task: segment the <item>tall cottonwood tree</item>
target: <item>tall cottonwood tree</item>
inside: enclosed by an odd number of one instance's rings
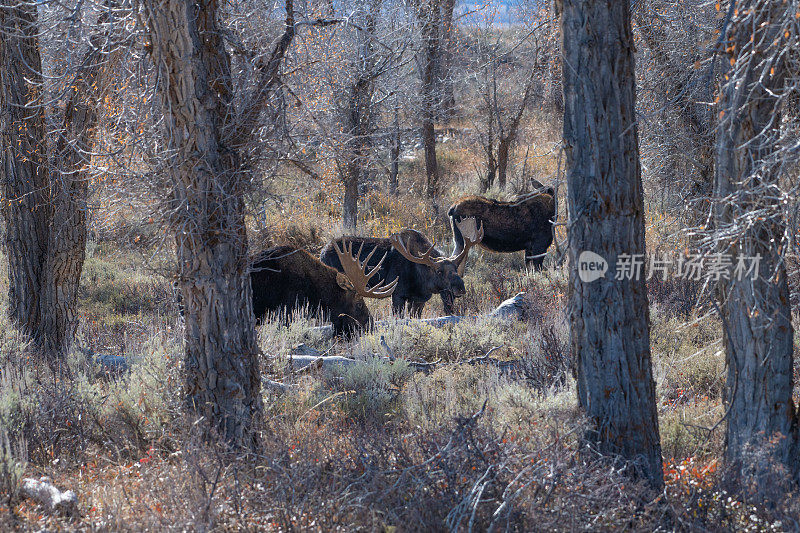
[[[223,40],[218,1],[214,0],[187,1],[168,0],[144,2],[153,59],[159,74],[158,84],[164,115],[165,138],[170,157],[161,170],[168,174],[170,222],[174,228],[179,280],[185,312],[185,348],[186,382],[189,406],[232,445],[250,447],[257,444],[256,420],[262,411],[257,341],[253,314],[243,196],[246,179],[232,121],[233,97],[230,58]]]
[[[350,72],[345,74],[347,79],[343,105],[339,112],[342,119],[342,128],[346,137],[343,141],[345,148],[339,171],[344,185],[344,195],[342,207],[342,225],[350,231],[355,231],[357,225],[359,188],[370,162],[372,149],[372,136],[375,130],[376,114],[374,103],[376,81],[387,65],[386,56],[379,56],[375,50],[376,31],[382,4],[381,0],[371,0],[362,10],[359,22],[363,25],[356,34],[355,57],[351,59],[352,67]]]
[[[452,22],[455,0],[414,0],[414,8],[416,12],[421,40],[421,49],[418,60],[419,65],[420,87],[419,103],[421,114],[420,133],[424,151],[426,178],[426,192],[429,198],[435,198],[439,184],[440,174],[436,153],[436,137],[435,124],[442,108],[443,90],[445,86],[442,79],[448,74],[444,71],[445,47],[450,37],[445,35],[446,30],[452,31]]]
[[[109,53],[111,23],[107,12],[102,12],[96,22],[97,32],[90,39],[86,54],[63,92],[64,108],[59,120],[52,121],[60,126],[48,130],[45,103],[48,99],[44,82],[37,3],[16,0],[0,7],[0,98],[2,145],[3,216],[6,224],[5,246],[9,259],[9,299],[11,316],[52,362],[58,362],[69,348],[77,326],[77,294],[84,260],[87,231],[86,218],[90,161],[98,119],[101,72]]]
[[[785,258],[788,243],[783,208],[788,199],[781,186],[788,172],[796,173],[797,154],[787,149],[782,140],[787,99],[797,97],[796,80],[790,79],[797,71],[796,47],[800,28],[794,7],[787,3],[752,0],[736,3],[725,41],[727,72],[719,93],[715,185],[715,231],[712,237],[719,253],[742,259],[761,257],[757,272],[733,275],[719,284],[718,296],[724,329],[723,337],[728,368],[726,401],[728,405],[726,440],[726,458],[735,470],[746,469],[757,476],[767,472],[777,463],[795,476],[799,469],[797,414],[793,399],[793,332]],[[757,461],[758,455],[770,457],[773,461]]]
[[[260,391],[260,373],[251,292],[244,198],[251,176],[253,154],[259,151],[256,138],[264,111],[280,83],[280,68],[297,30],[293,0],[285,0],[285,28],[268,55],[252,64],[254,82],[241,100],[235,102],[230,57],[223,35],[227,33],[221,22],[221,4],[216,0],[154,0],[143,3],[151,52],[158,74],[157,86],[164,116],[163,129],[166,155],[156,172],[165,175],[167,220],[174,231],[177,260],[177,276],[184,307],[187,405],[227,442],[236,447],[258,447],[257,424],[263,409]],[[326,25],[329,21],[322,20],[304,23]]]
[[[625,257],[645,253],[643,195],[635,111],[636,99],[633,45],[629,3],[604,0],[564,0],[561,14],[564,103],[564,137],[570,220],[569,225],[570,293],[568,306],[572,349],[576,358],[579,403],[589,419],[590,428],[585,437],[589,444],[600,453],[619,456],[634,463],[637,473],[657,488],[663,486],[662,462],[650,352],[648,301],[644,276],[625,276],[616,280],[615,271]],[[610,271],[595,281],[585,282],[579,277],[578,260],[583,251],[591,251],[605,258]]]

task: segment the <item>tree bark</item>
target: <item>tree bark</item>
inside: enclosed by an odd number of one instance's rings
[[[350,161],[345,166],[345,171],[343,176],[344,186],[344,194],[342,208],[342,219],[343,227],[348,231],[353,233],[357,230],[358,214],[358,196],[359,198],[358,186],[361,175],[361,165],[356,162]]]
[[[45,135],[45,115],[42,96],[43,84],[36,4],[21,1],[0,7],[0,31],[4,37],[0,41],[0,132],[2,136],[2,212],[5,224],[5,247],[9,264],[9,310],[12,320],[37,343],[40,339],[40,294],[47,251],[49,218],[48,191],[49,183]]]
[[[577,361],[578,397],[591,425],[584,438],[596,451],[631,461],[634,475],[648,480],[657,490],[663,486],[662,462],[649,343],[649,310],[644,275],[616,279],[615,270],[623,254],[645,254],[642,186],[635,112],[635,76],[629,3],[597,0],[564,0],[562,20],[564,91],[564,135],[570,220],[570,285],[569,310],[572,349]],[[578,261],[583,250],[597,253],[608,262],[609,272],[595,281],[585,282],[579,277]]]
[[[66,88],[66,101],[62,129],[46,132],[43,103],[37,99],[42,90],[42,65],[39,53],[38,26],[35,6],[23,3],[0,10],[4,39],[0,45],[3,107],[7,121],[3,125],[3,143],[4,193],[9,202],[3,204],[7,231],[6,248],[9,254],[11,315],[52,363],[59,363],[69,350],[77,324],[77,294],[84,260],[87,230],[86,217],[90,156],[98,119],[99,75],[108,51],[109,33],[102,30],[90,38],[90,47],[73,79]],[[54,158],[47,155],[48,134],[57,135]],[[106,20],[104,14],[95,22],[102,28]],[[48,172],[51,162],[55,167]]]
[[[109,33],[105,32],[92,37],[89,50],[67,91],[63,128],[58,137],[55,149],[59,170],[57,178],[50,181],[51,221],[41,299],[43,310],[41,328],[43,336],[43,350],[52,358],[59,359],[69,351],[77,326],[77,301],[79,284],[85,257],[87,233],[87,210],[90,161],[98,120],[101,69],[108,53]],[[107,21],[102,15],[96,24],[101,25]]]
[[[395,101],[394,116],[390,154],[389,190],[390,195],[396,195],[398,191],[399,165],[399,161],[402,147],[401,140],[399,102]]]
[[[779,140],[782,110],[778,97],[784,88],[787,75],[784,53],[776,52],[780,46],[792,46],[785,42],[780,21],[794,16],[785,4],[757,0],[742,3],[733,18],[728,39],[732,66],[720,91],[719,105],[721,117],[717,130],[715,191],[715,220],[719,252],[737,257],[761,257],[757,276],[733,276],[719,284],[718,293],[724,328],[723,337],[728,368],[726,400],[729,406],[725,456],[735,471],[745,469],[757,476],[767,473],[776,465],[782,465],[795,477],[798,472],[797,413],[792,399],[793,381],[793,330],[784,254],[786,226],[782,214],[778,185],[783,171],[779,163],[774,163]],[[770,457],[772,461],[758,460],[756,453]],[[764,76],[764,65],[770,66],[770,75]]]
[[[498,187],[504,190],[507,182],[507,176],[508,162],[511,144],[515,138],[510,136],[501,138],[498,144],[497,153],[497,177]]]
[[[435,126],[432,120],[424,119],[421,132],[424,148],[426,172],[426,193],[429,199],[433,199],[436,197],[439,183],[439,172],[436,153],[436,141]]]
[[[487,135],[486,146],[487,162],[486,177],[483,189],[486,192],[493,187],[496,178],[497,170],[497,162],[495,154],[494,126],[495,118],[495,108],[493,103],[492,90],[494,86],[494,65],[492,65],[493,72],[491,80],[487,72],[487,89],[484,97],[487,107]]]
[[[454,52],[456,27],[453,23],[455,0],[442,0],[441,13],[441,42],[440,59],[438,63],[438,75],[440,86],[441,100],[439,116],[444,121],[448,121],[453,115],[455,111],[455,85],[452,73],[452,69],[454,61]]]
[[[441,24],[441,0],[419,0],[417,8],[421,27],[422,43],[423,47],[420,72],[421,76],[421,92],[420,96],[422,110],[421,139],[424,147],[426,175],[426,193],[429,199],[434,199],[438,191],[439,181],[439,171],[436,153],[436,146],[435,123],[438,107],[438,89],[440,85],[437,81],[437,74],[440,70],[438,64],[440,58]]]
[[[371,159],[372,134],[374,129],[374,111],[372,105],[375,87],[376,71],[376,60],[373,49],[373,41],[382,0],[372,0],[364,25],[365,30],[361,38],[353,81],[349,88],[349,95],[347,107],[344,111],[345,147],[345,171],[343,178],[345,187],[342,214],[344,227],[352,231],[356,231],[358,208],[359,186]]]
[[[173,158],[165,167],[171,181],[170,212],[175,233],[179,283],[184,304],[186,385],[188,406],[227,442],[236,447],[254,447],[258,445],[257,422],[263,412],[257,342],[253,315],[243,197],[246,174],[241,167],[241,155],[230,143],[241,135],[224,135],[233,129],[228,122],[233,95],[229,56],[222,42],[217,0],[144,2],[153,57],[161,78],[159,86],[165,118],[166,139]]]

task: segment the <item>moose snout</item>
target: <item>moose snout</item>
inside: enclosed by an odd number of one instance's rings
[[[460,297],[466,294],[465,284],[462,279],[458,278],[452,285],[451,291],[454,297]]]

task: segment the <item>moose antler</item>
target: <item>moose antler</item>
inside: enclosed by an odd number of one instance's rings
[[[433,246],[421,256],[416,256],[410,252],[400,238],[399,234],[395,234],[390,237],[390,241],[392,245],[403,257],[412,262],[425,265],[430,267],[434,267],[438,264],[447,260],[447,258],[441,257],[433,257],[431,254],[436,250]]]
[[[432,256],[435,250],[433,246],[421,256],[417,256],[411,253],[403,242],[399,234],[392,235],[390,242],[395,249],[409,261],[435,268],[439,264],[447,262],[453,262],[459,266],[466,256],[470,248],[480,242],[484,236],[482,222],[479,226],[477,221],[474,217],[470,217],[456,223],[464,238],[465,244],[464,248],[456,255],[449,257],[436,257]]]
[[[463,269],[461,267],[462,263],[466,258],[470,249],[481,242],[484,236],[484,231],[482,221],[479,225],[475,217],[470,217],[459,221],[455,221],[455,224],[462,235],[464,242],[464,247],[455,258],[452,259],[459,269],[459,275]]]
[[[380,283],[372,288],[367,288],[370,279],[377,275],[387,254],[384,255],[375,267],[367,270],[369,261],[375,252],[377,248],[373,248],[362,263],[359,258],[363,249],[363,242],[355,256],[352,254],[353,241],[344,241],[341,249],[339,243],[335,242],[334,247],[346,276],[352,284],[358,294],[365,297],[375,298],[379,299],[391,296],[399,281],[399,277],[387,284]]]

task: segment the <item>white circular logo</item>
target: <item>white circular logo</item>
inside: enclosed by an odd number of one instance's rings
[[[590,251],[584,251],[580,253],[578,260],[578,273],[579,277],[583,282],[588,283],[592,282],[604,276],[608,269],[608,263],[602,256]]]

